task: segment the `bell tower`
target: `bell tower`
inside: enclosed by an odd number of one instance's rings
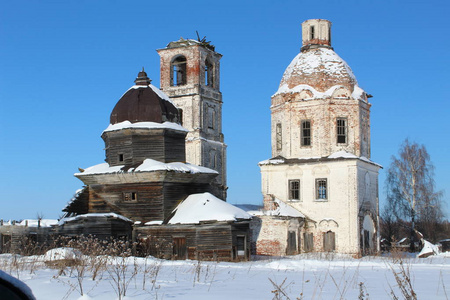
[[[207,42],[181,38],[177,41],[171,42],[164,48],[157,51],[160,56],[160,87],[171,99],[180,110],[181,123],[183,127],[189,130],[186,139],[186,162],[210,168],[219,172],[213,187],[215,195],[226,201],[227,184],[226,179],[226,146],[222,130],[222,95],[220,91],[220,60],[222,55],[216,52],[214,46]]]

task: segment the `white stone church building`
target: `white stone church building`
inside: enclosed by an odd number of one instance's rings
[[[378,251],[379,244],[378,219],[378,172],[381,166],[371,161],[370,126],[370,104],[368,100],[371,96],[358,86],[357,80],[347,63],[337,55],[331,45],[331,22],[320,19],[306,20],[302,25],[302,46],[299,54],[294,58],[285,71],[278,89],[271,99],[271,136],[272,158],[259,163],[262,177],[262,189],[265,209],[271,211],[280,209],[280,204],[296,210],[298,214],[265,214],[261,219],[257,235],[253,236],[256,253],[278,255],[314,251],[334,252],[354,254],[366,254]]]

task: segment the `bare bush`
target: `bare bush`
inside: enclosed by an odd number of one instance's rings
[[[400,290],[405,300],[417,300],[417,296],[414,290],[411,279],[410,266],[404,264],[403,260],[400,260],[395,269],[394,265],[389,265],[389,266],[393,274],[397,284],[397,286]],[[390,285],[391,295],[393,299],[399,299],[399,298],[391,286]]]

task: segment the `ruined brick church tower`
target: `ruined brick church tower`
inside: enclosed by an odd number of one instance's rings
[[[220,60],[222,55],[216,52],[213,46],[207,42],[180,38],[180,40],[169,43],[166,48],[157,50],[160,57],[160,87],[171,99],[180,110],[182,126],[189,131],[186,138],[186,161],[193,164],[206,167],[218,171],[219,175],[213,184],[214,194],[226,201],[227,188],[226,175],[226,146],[222,130],[222,95],[220,91]]]
[[[304,214],[307,222],[296,242],[302,252],[315,251],[333,251],[352,254],[376,252],[379,238],[378,223],[378,171],[381,167],[370,160],[370,110],[369,95],[359,87],[356,79],[347,63],[337,55],[331,45],[331,22],[320,19],[306,20],[302,25],[302,46],[300,52],[293,60],[285,71],[278,90],[271,98],[271,134],[272,158],[260,163],[262,178],[262,191],[266,207],[270,207],[274,201],[282,201]]]

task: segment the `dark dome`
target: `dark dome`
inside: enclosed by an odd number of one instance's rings
[[[142,70],[135,81],[136,85],[130,88],[120,99],[115,106],[110,116],[110,124],[114,124],[126,121],[133,123],[142,122],[151,122],[162,123],[167,121],[177,123],[179,123],[178,110],[170,100],[167,95],[154,86],[150,84],[151,80],[148,78],[146,73]]]

